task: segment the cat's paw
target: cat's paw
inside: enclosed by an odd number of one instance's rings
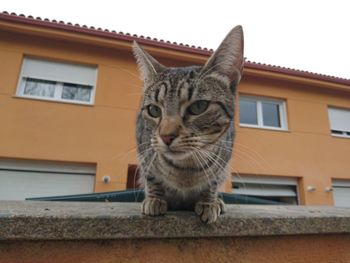
[[[159,198],[147,197],[146,197],[142,204],[141,209],[142,214],[148,215],[151,216],[156,216],[163,215],[166,213],[167,209],[167,203],[166,201]]]
[[[217,219],[219,215],[225,212],[225,207],[224,202],[220,199],[218,199],[214,202],[197,202],[194,209],[196,214],[200,216],[201,221],[208,224],[214,223]]]

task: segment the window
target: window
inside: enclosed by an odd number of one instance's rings
[[[348,110],[336,108],[329,107],[328,110],[330,125],[331,132],[333,136],[344,137],[350,138],[350,110]]]
[[[93,104],[95,91],[97,68],[90,66],[57,62],[26,57],[23,62],[20,80],[17,91],[17,96],[31,98],[67,102],[85,104]]]
[[[232,178],[232,191],[234,194],[238,194],[251,197],[257,197],[261,199],[267,199],[265,200],[275,201],[287,204],[298,204],[297,179],[289,177],[260,176],[245,175],[243,176],[238,176],[234,175]]]
[[[239,101],[240,122],[240,126],[247,127],[267,128],[269,129],[286,130],[287,128],[286,117],[285,102],[281,100],[277,100],[264,98],[260,98],[247,96],[240,96]]]

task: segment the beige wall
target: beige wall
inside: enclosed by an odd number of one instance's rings
[[[0,31],[0,157],[77,162],[97,163],[95,191],[105,191],[125,189],[127,168],[128,164],[136,162],[134,131],[135,118],[141,91],[141,85],[135,63],[131,53],[111,48],[65,41],[59,38],[50,40],[42,37]],[[301,201],[306,204],[333,204],[332,193],[325,193],[324,188],[331,185],[331,178],[350,178],[349,170],[350,140],[332,137],[329,128],[327,105],[332,105],[350,108],[350,94],[332,90],[255,76],[248,72],[239,87],[239,94],[261,95],[285,99],[287,104],[288,123],[289,131],[277,131],[249,128],[237,127],[237,135],[235,157],[231,163],[234,171],[242,175],[247,174],[289,176],[300,178]],[[23,56],[28,55],[79,63],[97,65],[98,74],[95,104],[90,106],[16,98],[15,94]],[[160,60],[169,65],[178,65],[191,64],[194,62],[181,62],[164,58]],[[317,190],[311,193],[304,191],[306,185],[315,185]],[[103,175],[110,175],[112,180],[109,184],[102,183]],[[193,56],[193,61],[199,62],[198,56]],[[226,190],[231,190],[229,185]]]
[[[331,137],[327,109],[328,105],[350,108],[350,94],[281,81],[270,81],[253,77],[245,77],[239,88],[239,94],[260,95],[269,96],[273,98],[281,98],[286,100],[288,125],[288,131],[276,131],[261,129],[238,127],[238,113],[236,122],[237,130],[237,140],[235,156],[231,166],[241,174],[260,174],[282,176],[290,176],[300,178],[301,202],[308,204],[333,204],[332,193],[324,191],[325,187],[331,186],[331,178],[350,178],[350,163],[349,159],[350,149],[350,140],[345,138]],[[309,185],[315,186],[317,191],[309,193],[303,190]]]

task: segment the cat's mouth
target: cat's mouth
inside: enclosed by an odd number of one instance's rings
[[[163,153],[171,155],[181,155],[186,153],[186,151],[182,150],[177,150],[179,149],[173,150],[175,149],[166,148],[168,149],[163,150]]]
[[[166,148],[168,149],[162,149],[162,154],[163,154],[170,158],[177,159],[184,159],[191,155],[191,151],[190,150],[186,150],[176,149]]]

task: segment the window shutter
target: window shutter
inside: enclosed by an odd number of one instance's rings
[[[284,185],[276,186],[278,185],[263,185],[257,184],[259,185],[252,184],[246,183],[248,184],[242,184],[237,190],[236,187],[233,191],[234,194],[248,195],[257,196],[261,196],[272,197],[276,196],[281,197],[295,197],[298,195],[297,194],[293,187]]]
[[[33,78],[38,79],[77,84],[93,86],[94,88],[96,81],[96,74],[97,70],[96,67],[66,63],[63,63],[45,60],[29,58],[25,58],[23,63],[22,70],[22,77]]]
[[[330,122],[331,130],[343,131],[350,132],[350,111],[348,110],[333,108],[329,108],[328,110],[329,114],[329,118]]]
[[[234,189],[233,188],[233,193],[238,194],[247,195],[271,197],[275,196],[284,197],[297,197],[297,193],[296,190],[297,186],[297,182],[296,178],[284,177],[262,176],[254,176],[247,175],[243,176],[234,176],[232,177]]]
[[[279,185],[292,185],[296,186],[298,184],[296,178],[290,177],[261,176],[249,175],[239,176],[233,175],[232,178],[233,181],[239,183],[245,183],[260,184]]]

